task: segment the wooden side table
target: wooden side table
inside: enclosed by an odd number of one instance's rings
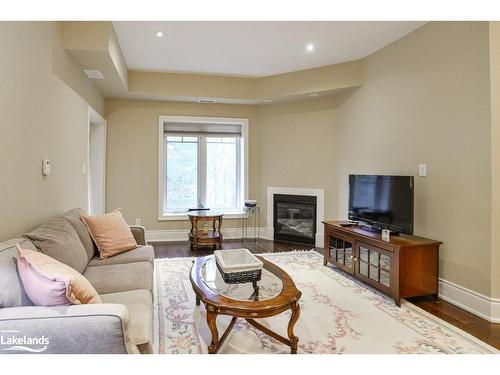
[[[199,247],[212,246],[215,250],[218,245],[218,249],[222,249],[223,237],[221,230],[223,217],[222,213],[210,210],[201,210],[197,211],[192,211],[187,213],[191,223],[191,229],[189,236],[191,250],[195,250]],[[208,229],[198,228],[198,222],[212,222],[212,229]]]

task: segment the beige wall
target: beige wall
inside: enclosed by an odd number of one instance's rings
[[[336,165],[334,161],[334,154],[336,138],[336,111],[337,101],[333,96],[317,99],[290,103],[265,106],[260,107],[259,117],[260,125],[260,134],[258,148],[260,159],[260,180],[258,184],[258,197],[261,207],[261,227],[266,226],[267,192],[267,186],[278,187],[320,188],[325,190],[325,217],[335,218],[336,186]]]
[[[94,102],[96,107],[103,106],[103,98],[88,85],[80,70],[75,67],[62,50],[61,32],[60,24],[49,22],[0,22],[0,44],[3,48],[0,65],[0,241],[24,232],[49,216],[77,206],[84,206],[86,202],[86,176],[82,176],[82,165],[87,158],[88,118],[88,103],[79,95],[86,95]],[[44,179],[41,173],[41,161],[44,157],[52,160],[52,175]],[[55,71],[64,73],[66,80],[62,81]],[[66,81],[71,83],[74,89],[70,88]]]
[[[335,162],[338,169],[338,194],[337,217],[345,217],[347,209],[347,177],[349,173],[369,173],[418,175],[418,163],[428,163],[428,177],[415,177],[415,234],[443,241],[440,256],[440,275],[445,279],[484,294],[490,295],[490,138],[489,99],[488,24],[471,22],[453,23],[432,22],[365,59],[364,86],[343,96],[345,101],[338,110]]]
[[[452,23],[432,22],[363,60],[365,81],[361,87],[333,97],[263,106],[205,105],[182,103],[108,100],[107,104],[108,124],[107,209],[122,207],[129,223],[140,217],[147,229],[175,229],[188,227],[186,222],[157,222],[157,128],[159,115],[245,117],[250,119],[250,197],[258,199],[263,209],[261,227],[265,227],[266,187],[271,186],[325,188],[325,216],[330,219],[345,218],[347,213],[347,175],[352,173],[408,174],[418,176],[418,163],[428,163],[428,177],[416,177],[415,196],[415,234],[443,241],[440,259],[441,277],[489,296],[494,288],[492,254],[491,190],[494,185],[491,176],[491,152],[490,95],[489,30],[488,23]],[[238,223],[230,221],[224,227],[236,227]]]
[[[264,106],[260,107],[235,105],[205,105],[192,103],[155,102],[108,100],[107,105],[108,135],[107,152],[107,210],[119,207],[123,208],[127,221],[133,223],[139,217],[147,229],[172,229],[187,228],[187,221],[157,221],[157,154],[158,120],[160,115],[174,115],[249,118],[249,198],[257,199],[262,207],[261,227],[266,227],[266,187],[272,186],[325,188],[327,210],[327,214],[333,214],[334,188],[333,142],[335,129],[334,124],[334,99],[326,98],[295,103]],[[239,227],[239,222],[232,220],[226,220],[224,225],[227,229]]]
[[[256,106],[198,104],[194,103],[131,101],[109,100],[107,104],[107,118],[108,122],[107,137],[107,146],[106,207],[107,211],[117,207],[122,207],[126,220],[130,223],[134,223],[136,218],[141,218],[141,222],[148,230],[157,229],[172,229],[187,228],[187,221],[158,221],[157,203],[158,191],[157,183],[158,141],[158,124],[160,115],[225,117],[247,118],[249,122],[249,153],[250,157],[249,174],[249,192],[252,196],[257,189],[259,181],[257,142],[259,130]],[[237,227],[236,223],[225,222],[225,227]]]
[[[491,130],[491,222],[491,296],[496,298],[500,297],[500,22],[490,22],[489,27],[490,81]]]

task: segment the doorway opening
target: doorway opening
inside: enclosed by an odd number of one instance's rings
[[[88,169],[88,205],[87,210],[91,215],[105,214],[105,184],[106,162],[106,120],[97,112],[92,108],[89,107],[89,132],[88,163],[87,161]]]

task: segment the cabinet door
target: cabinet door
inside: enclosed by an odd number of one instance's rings
[[[391,275],[392,277],[391,271],[393,268],[393,253],[361,242],[356,244],[356,268],[355,266],[356,277],[370,284],[379,289],[389,293],[392,287]]]
[[[352,239],[336,234],[329,234],[328,241],[328,261],[343,270],[350,273],[354,274],[354,249],[353,245],[354,241]]]

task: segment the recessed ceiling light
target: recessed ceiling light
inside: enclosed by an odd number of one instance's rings
[[[264,99],[263,101],[266,103],[268,103],[272,102],[272,99]]]
[[[163,32],[161,31],[157,31],[155,35],[157,35],[155,36],[159,38],[163,37]]]
[[[309,96],[314,97],[318,97],[319,95],[319,93],[310,93]]]
[[[314,44],[310,43],[308,45],[307,43],[306,49],[308,52],[312,52],[316,49],[315,48]]]

